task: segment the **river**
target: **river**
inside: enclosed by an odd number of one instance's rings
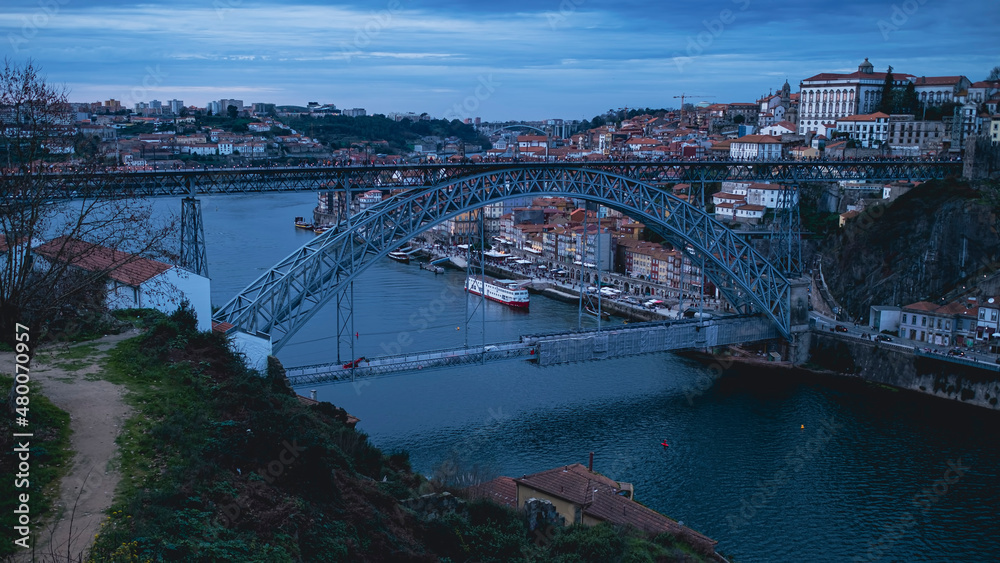
[[[704,393],[692,392],[710,371],[699,363],[669,354],[544,368],[519,363],[502,363],[315,387],[321,400],[331,401],[362,419],[359,427],[384,451],[408,450],[415,470],[429,475],[442,460],[456,458],[462,469],[487,476],[517,476],[576,462],[584,463],[594,451],[594,470],[635,485],[637,500],[719,541],[718,549],[743,563],[779,561],[994,561],[1000,553],[996,509],[1000,504],[1000,419],[994,413],[858,382],[783,373],[759,369],[717,379]],[[580,320],[576,306],[533,296],[530,314],[487,303],[484,309],[462,292],[463,275],[455,270],[439,275],[385,259],[373,265],[355,283],[355,337],[341,347],[342,358],[483,343],[501,341],[526,333],[575,328]],[[214,305],[221,305],[268,268],[316,235],[292,227],[294,215],[310,216],[316,198],[311,194],[203,197],[202,201]],[[337,360],[331,305],[315,316],[277,355],[288,366]],[[175,211],[180,202],[162,200],[156,205]],[[584,315],[583,322],[593,327],[597,320]]]

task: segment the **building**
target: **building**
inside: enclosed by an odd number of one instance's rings
[[[890,115],[879,112],[870,114],[852,115],[837,119],[836,128],[838,132],[847,134],[849,138],[855,140],[864,148],[879,148],[888,140]]]
[[[345,109],[341,112],[343,116],[352,117],[366,116],[366,110],[363,108],[353,108],[349,109]]]
[[[958,301],[943,305],[922,301],[905,306],[901,309],[899,335],[900,337],[927,343],[931,345],[948,347],[964,345],[971,346],[976,335],[976,322],[978,318],[978,307],[972,302],[964,302]]]
[[[991,340],[995,342],[1000,341],[1000,336],[995,336],[1000,334],[1000,297],[988,297],[979,307],[975,339],[982,341]]]
[[[894,154],[915,155],[922,153],[935,152],[941,149],[945,136],[945,124],[941,121],[915,121],[913,115],[890,115],[887,141]]]
[[[108,111],[112,113],[120,111],[122,108],[121,102],[117,100],[113,99],[109,99],[103,103],[103,107],[107,108]]]
[[[590,470],[581,464],[575,464],[544,471],[513,480],[516,487],[516,507],[522,511],[532,498],[550,502],[566,525],[577,524],[592,526],[602,522],[623,526],[630,526],[648,534],[669,533],[689,543],[698,551],[715,560],[714,549],[717,542],[674,521],[632,500],[632,485],[618,482]]]
[[[34,248],[34,253],[50,262],[60,262],[90,272],[106,276],[106,302],[109,309],[152,308],[168,314],[174,312],[185,299],[197,315],[199,331],[211,330],[210,280],[206,278],[168,264],[83,241],[63,236]]]
[[[914,88],[921,106],[936,106],[951,102],[959,103],[964,101],[972,84],[970,80],[964,76],[954,76],[926,77],[913,77]]]
[[[887,331],[898,335],[900,325],[901,308],[892,306],[870,306],[869,326],[877,332]]]
[[[734,160],[764,160],[777,159],[781,158],[782,152],[782,146],[780,140],[776,137],[765,135],[749,135],[733,140],[730,144],[730,158]]]
[[[182,100],[173,99],[168,101],[169,112],[175,115],[179,115],[184,106]]]
[[[1000,115],[992,116],[990,128],[990,133],[989,133],[992,144],[996,145],[1000,143]]]
[[[215,112],[225,115],[228,111],[228,106],[234,106],[238,112],[242,111],[244,106],[243,104],[243,100],[235,99],[219,99],[219,112]]]
[[[799,97],[798,128],[799,134],[817,131],[821,123],[834,121],[847,116],[872,113],[877,109],[881,100],[881,93],[887,73],[875,73],[873,65],[866,59],[859,66],[856,72],[847,74],[833,73],[821,73],[801,81]],[[915,78],[909,74],[893,73],[894,86],[903,87]]]

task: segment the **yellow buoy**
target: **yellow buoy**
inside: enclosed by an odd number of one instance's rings
[[[802,429],[804,429],[804,424],[799,427]]]

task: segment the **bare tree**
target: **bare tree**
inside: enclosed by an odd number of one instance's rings
[[[49,85],[30,60],[21,66],[7,59],[0,75],[0,258],[0,341],[12,342],[17,322],[31,327],[33,331],[47,329],[82,308],[100,307],[108,273],[140,257],[168,256],[166,242],[174,230],[173,218],[156,219],[150,201],[108,189],[97,172],[105,168],[99,150],[83,156],[73,154],[75,135],[72,106],[68,103],[66,89]],[[114,259],[98,267],[80,253],[78,241],[85,241],[111,250]],[[49,242],[44,260],[34,249],[45,241]],[[87,183],[72,183],[73,176],[92,178]]]

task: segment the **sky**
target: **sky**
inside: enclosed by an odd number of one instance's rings
[[[293,105],[333,103],[339,108],[364,107],[369,113],[414,112],[439,117],[495,120],[582,119],[623,107],[679,107],[682,93],[686,102],[753,102],[789,81],[795,93],[801,80],[821,72],[853,72],[866,56],[880,72],[891,64],[896,71],[921,76],[964,75],[975,81],[985,79],[991,68],[1000,64],[1000,1],[965,0],[959,4],[942,0],[841,0],[837,2],[741,0],[690,1],[520,0],[465,2],[438,0],[378,0],[370,3],[301,1],[189,0],[144,4],[114,0],[4,0],[0,12],[0,51],[15,65],[32,59],[50,83],[67,87],[70,101],[119,100],[130,107],[139,101],[181,99],[185,105],[204,107],[209,100],[228,98]]]

